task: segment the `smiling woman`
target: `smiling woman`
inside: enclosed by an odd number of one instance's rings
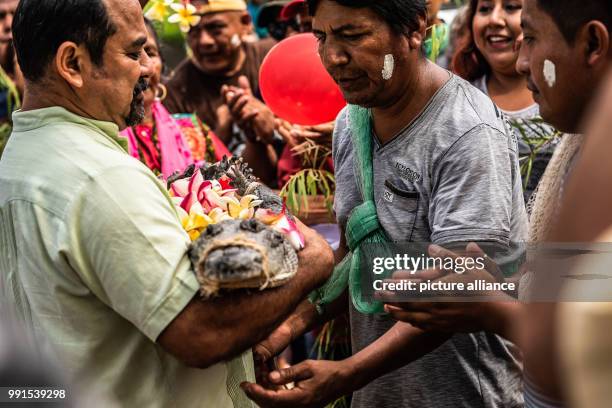
[[[471,0],[468,7],[468,32],[453,58],[452,67],[454,72],[466,79],[490,97],[509,119],[515,130],[519,144],[521,166],[526,200],[530,199],[551,158],[556,146],[553,129],[540,123],[539,107],[527,85],[527,79],[517,71],[516,66],[519,52],[518,47],[522,35],[521,22],[521,14],[524,0]]]

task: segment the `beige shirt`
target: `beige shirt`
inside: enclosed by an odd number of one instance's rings
[[[66,369],[70,377],[87,391],[95,391],[122,407],[234,407],[252,406],[238,387],[241,381],[254,379],[250,352],[230,363],[199,370],[186,367],[155,343],[158,336],[197,293],[198,285],[186,253],[189,242],[165,188],[145,166],[125,153],[117,137],[118,128],[115,124],[85,119],[59,107],[14,113],[14,130],[0,163],[0,294],[5,307],[11,307],[32,334],[32,340],[40,349],[44,344]]]

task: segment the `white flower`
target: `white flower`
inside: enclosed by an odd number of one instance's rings
[[[194,5],[187,3],[189,4],[171,4],[170,6],[176,13],[172,15],[168,18],[168,23],[178,23],[180,28],[182,32],[188,32],[192,26],[194,26],[198,24],[201,18],[200,16],[195,15],[196,9]]]

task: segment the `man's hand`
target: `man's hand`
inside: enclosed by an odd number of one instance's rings
[[[327,268],[319,268],[320,273],[312,276],[315,280],[314,287],[319,287],[327,281],[333,272],[334,264],[334,253],[330,246],[324,238],[314,230],[303,224],[299,219],[295,218],[297,227],[304,237],[305,247],[298,254],[298,258],[301,269],[306,265],[310,265],[315,259],[317,263],[322,263],[330,266]]]
[[[340,397],[351,392],[351,369],[348,360],[340,361],[308,360],[297,365],[270,373],[268,379],[271,384],[278,386],[294,383],[294,387],[289,390],[283,389],[275,390],[267,389],[258,384],[248,383],[241,384],[242,388],[250,399],[262,408],[309,408],[322,407]]]
[[[446,333],[470,333],[482,331],[492,331],[491,328],[494,323],[492,320],[498,317],[495,312],[497,304],[492,302],[409,302],[407,303],[397,303],[385,305],[385,311],[391,315],[394,319],[408,323],[422,330]]]
[[[331,122],[314,126],[305,126],[293,125],[286,121],[277,118],[276,123],[276,129],[290,147],[294,147],[302,143],[307,139],[311,139],[318,144],[331,149],[333,132],[335,126],[335,122]]]
[[[294,330],[292,329],[292,325],[290,321],[285,321],[275,330],[269,335],[269,337],[255,346],[253,351],[255,360],[262,362],[266,362],[282,353],[290,344],[294,339]]]
[[[517,310],[517,304],[508,296],[508,302],[472,302],[468,301],[448,302],[390,302],[385,305],[385,311],[398,321],[403,321],[422,330],[446,333],[466,333],[484,331],[500,333],[505,331],[504,327],[509,321]],[[409,278],[414,281],[421,282],[427,280],[435,280],[449,282],[462,282],[466,284],[478,280],[484,280],[488,282],[497,282],[502,273],[490,258],[486,257],[483,251],[476,244],[470,243],[466,249],[466,255],[473,257],[480,257],[485,259],[485,265],[487,269],[471,269],[462,274],[451,273],[453,271],[430,270],[414,275],[404,272],[398,272],[393,275],[393,280],[405,279]],[[433,256],[456,259],[460,255],[436,246],[429,254]],[[495,277],[487,271],[494,270]],[[493,295],[493,293],[482,293],[482,295]],[[501,295],[495,292],[496,297]],[[385,299],[385,293],[381,297]]]
[[[266,105],[253,96],[251,88],[248,80],[245,76],[241,76],[238,81],[239,87],[224,85],[221,90],[222,94],[231,114],[233,121],[251,138],[268,144],[272,142],[274,134],[275,122],[274,115]]]

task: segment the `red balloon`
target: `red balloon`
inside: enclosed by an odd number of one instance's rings
[[[286,39],[274,46],[264,60],[260,70],[260,89],[264,100],[267,105],[277,116],[294,124],[310,126],[333,121],[346,103],[338,86],[323,66],[317,50],[318,46],[316,37],[308,33],[294,36]]]

